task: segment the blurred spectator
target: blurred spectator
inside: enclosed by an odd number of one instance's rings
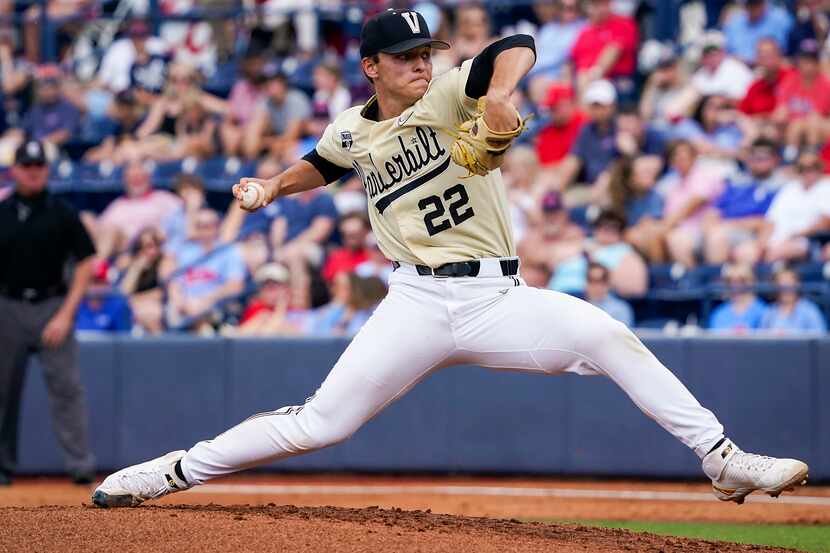
[[[150,36],[150,30],[146,22],[139,20],[133,20],[128,25],[126,32],[126,37],[115,41],[109,46],[102,59],[97,77],[98,84],[114,93],[121,92],[129,88],[133,81],[132,69],[138,60],[138,65],[144,65],[150,60],[165,56],[167,52],[167,45],[157,37]],[[136,82],[150,87],[157,83],[158,75],[153,75],[149,73],[135,74]]]
[[[127,299],[111,286],[108,274],[110,267],[106,261],[100,260],[95,264],[91,281],[84,299],[80,302],[76,316],[76,331],[113,332],[129,332],[132,328],[132,313]]]
[[[724,96],[732,100],[739,101],[744,98],[749,87],[753,80],[753,75],[749,68],[741,61],[727,54],[724,49],[725,43],[724,37],[720,32],[710,30],[702,39],[702,54],[699,68],[694,74],[691,81],[692,87],[699,96]]]
[[[104,137],[100,144],[89,149],[84,156],[85,160],[91,162],[110,162],[116,165],[122,165],[133,159],[141,157],[142,147],[138,140],[136,133],[144,118],[145,110],[137,101],[131,92],[127,91],[117,94],[108,107],[107,112],[108,123],[111,127],[109,136]]]
[[[817,305],[799,294],[800,280],[796,272],[790,269],[784,269],[775,274],[775,283],[779,288],[776,302],[770,305],[763,317],[761,325],[762,329],[777,332],[827,332],[827,325]]]
[[[611,171],[608,190],[608,200],[604,205],[608,210],[624,215],[630,227],[625,232],[625,240],[633,246],[651,262],[658,263],[665,261],[665,254],[663,228],[661,222],[664,206],[664,197],[655,190],[657,179],[662,169],[662,160],[654,156],[640,156],[632,161],[630,157],[623,157],[615,163]]]
[[[592,83],[585,92],[583,99],[588,108],[589,121],[583,125],[569,154],[561,164],[561,183],[563,188],[576,181],[591,184],[595,183],[600,176],[617,156],[615,119],[617,95],[613,85],[608,80],[600,80]]]
[[[587,119],[586,115],[579,109],[574,100],[574,94],[570,85],[555,83],[548,90],[544,105],[550,110],[550,123],[541,130],[537,136],[536,151],[539,161],[543,165],[556,165],[564,159],[573,146],[579,133]]]
[[[603,265],[609,272],[609,282],[615,292],[626,297],[643,295],[648,289],[648,270],[643,260],[628,243],[622,241],[627,221],[621,216],[611,211],[605,211],[600,214],[593,223],[593,238],[585,243],[585,250],[591,260]]]
[[[522,278],[525,282],[527,286],[538,288],[545,289],[550,281],[552,274],[550,267],[544,263],[538,263],[526,262],[523,258],[521,262],[520,273]]]
[[[489,15],[482,5],[475,3],[460,4],[456,9],[455,14],[456,25],[454,35],[452,39],[453,50],[457,58],[457,64],[473,58],[492,42],[493,38],[491,34]]]
[[[48,151],[50,146],[59,148],[71,139],[78,129],[80,121],[80,114],[77,108],[62,95],[61,88],[62,73],[59,67],[55,65],[46,65],[38,68],[36,75],[34,103],[23,118],[21,132],[21,142],[24,136],[45,142]]]
[[[174,328],[185,326],[193,328],[198,332],[209,332],[210,326],[207,320],[211,310],[219,303],[237,296],[243,291],[246,271],[244,262],[236,245],[222,244],[219,240],[219,217],[217,213],[204,207],[195,217],[193,240],[171,246],[166,261],[165,273],[172,275],[168,290],[169,297],[168,310],[168,325]]]
[[[607,267],[599,263],[592,262],[588,264],[587,275],[587,281],[585,289],[585,300],[609,314],[611,317],[628,326],[633,326],[634,322],[634,316],[632,308],[629,304],[610,293],[610,273]]]
[[[529,229],[524,239],[518,244],[518,252],[523,261],[531,265],[541,263],[553,268],[558,264],[581,253],[584,236],[582,229],[571,220],[568,212],[565,208],[561,194],[555,191],[550,191],[545,194],[541,201],[541,211],[539,222]]]
[[[352,213],[342,216],[338,224],[339,233],[342,241],[342,247],[332,250],[328,255],[322,270],[322,275],[327,281],[331,281],[339,272],[353,272],[358,265],[368,259],[368,252],[366,241],[370,228],[368,221],[362,213]]]
[[[119,259],[119,268],[123,271],[120,286],[121,292],[129,297],[136,324],[149,333],[156,334],[163,330],[163,300],[162,279],[160,273],[165,244],[164,237],[158,229],[151,227],[140,231],[129,252]]]
[[[775,175],[779,160],[777,144],[765,139],[758,139],[753,143],[746,156],[746,165],[749,171],[735,174],[726,179],[725,189],[706,215],[704,255],[707,262],[711,264],[721,264],[733,257],[738,261],[754,264],[759,260],[760,254],[756,247],[757,239],[766,225],[765,215],[776,194],[784,183]]]
[[[242,146],[245,128],[253,118],[256,108],[264,99],[264,85],[267,79],[263,73],[265,62],[264,53],[256,52],[249,52],[241,61],[239,76],[231,89],[228,101],[228,110],[223,120],[220,132],[223,152],[227,155],[236,156],[242,154]]]
[[[830,230],[830,181],[823,175],[824,164],[814,153],[806,152],[799,157],[797,165],[798,178],[781,189],[775,197],[768,210],[766,217],[770,225],[767,239],[762,238],[760,246],[764,251],[767,262],[805,259],[809,251],[809,238],[814,234]]]
[[[731,158],[736,157],[741,148],[744,137],[744,133],[739,124],[739,115],[729,100],[722,96],[709,96],[703,98],[700,102],[693,117],[685,119],[676,125],[672,131],[672,137],[676,139],[684,139],[693,143],[699,153],[710,157]]]
[[[314,137],[321,137],[327,125],[339,114],[351,106],[351,95],[342,82],[340,69],[332,63],[322,63],[315,68],[313,73],[314,91],[312,102],[312,119],[306,123],[305,133]]]
[[[333,286],[332,301],[328,304],[313,311],[310,331],[313,336],[354,336],[370,317],[376,306],[386,294],[386,285],[377,277],[362,278],[352,273],[341,272],[334,277]]]
[[[254,277],[258,286],[258,290],[255,297],[250,301],[243,314],[239,326],[236,330],[236,335],[253,336],[288,336],[300,334],[307,323],[308,313],[303,310],[291,309],[291,288],[289,284],[290,278],[288,270],[284,266],[274,263],[261,266]]]
[[[588,0],[586,3],[589,22],[580,32],[573,46],[571,54],[580,90],[586,90],[589,84],[600,79],[611,79],[624,97],[634,92],[631,78],[636,70],[636,55],[639,39],[636,22],[629,17],[617,15],[612,12],[610,0]]]
[[[176,177],[174,184],[174,190],[181,200],[180,206],[171,214],[164,219],[162,229],[169,245],[186,241],[194,236],[194,220],[196,215],[206,204],[206,198],[203,181],[200,176],[189,174],[181,174]]]
[[[85,220],[92,228],[99,256],[105,259],[125,249],[137,236],[142,229],[149,227],[158,227],[181,205],[181,201],[171,192],[163,190],[154,190],[151,183],[149,171],[141,161],[133,161],[126,166],[124,173],[125,194],[114,200],[95,221]]]
[[[786,50],[787,54],[792,55],[797,54],[800,45],[804,39],[811,39],[820,44],[824,44],[830,29],[830,18],[828,18],[828,4],[822,0],[796,0],[794,24],[789,35],[788,46]]]
[[[13,30],[6,28],[0,28],[0,86],[3,118],[0,122],[0,132],[4,131],[9,127],[19,126],[28,104],[28,91],[34,67],[21,57],[15,55]]]
[[[540,200],[539,195],[544,192],[542,182],[545,177],[541,174],[537,155],[533,149],[524,145],[515,145],[508,150],[501,168],[503,179],[507,192],[514,239],[517,244],[522,241],[530,226],[536,223],[538,218],[538,207]]]
[[[536,35],[536,47],[537,51],[536,64],[529,74],[530,78],[543,77],[551,79],[562,79],[573,46],[578,36],[586,25],[586,20],[582,12],[579,0],[535,1],[533,8],[540,23],[540,27]]]
[[[246,157],[255,158],[264,150],[281,162],[291,162],[297,155],[297,142],[301,138],[304,122],[312,115],[311,103],[303,93],[290,87],[286,76],[281,73],[271,73],[265,85],[266,99],[257,108],[244,133],[242,151]]]
[[[754,64],[756,60],[756,45],[761,39],[771,38],[775,40],[781,49],[786,48],[789,34],[794,22],[792,17],[785,8],[773,4],[766,0],[744,0],[744,9],[733,12],[724,25],[727,49],[729,53],[749,64]]]
[[[639,106],[641,115],[645,120],[650,121],[659,128],[665,129],[670,127],[677,115],[679,101],[682,97],[687,86],[686,79],[679,63],[677,56],[670,47],[660,55],[655,68],[647,80],[641,97]]]
[[[769,37],[758,41],[757,45],[756,66],[756,71],[760,76],[751,84],[745,96],[739,104],[739,109],[745,114],[751,116],[768,116],[772,114],[777,105],[782,83],[795,71],[786,61],[777,42]]]
[[[830,112],[830,78],[823,74],[819,62],[819,47],[813,40],[807,40],[801,46],[797,57],[796,71],[780,84],[777,106],[773,116],[775,120],[786,127],[786,147],[784,157],[787,162],[793,162],[801,146],[817,148],[823,145],[830,133],[830,126],[826,119]]]
[[[616,135],[615,139],[617,151],[621,155],[635,156],[640,155],[654,155],[662,157],[665,153],[668,139],[665,134],[643,119],[636,108],[632,106],[619,110],[616,119]]]
[[[212,154],[219,142],[217,118],[227,111],[227,102],[202,90],[199,86],[199,77],[194,67],[176,63],[170,66],[168,84],[163,94],[152,106],[145,119],[137,130],[136,135],[143,145],[142,154],[158,160],[168,160],[181,159],[189,156],[206,157]]]
[[[148,49],[148,43],[151,33],[148,25],[142,21],[135,21],[129,25],[128,33],[135,52],[132,64],[129,68],[129,89],[134,92],[139,103],[145,106],[149,106],[158,99],[159,95],[163,92],[167,79],[167,74],[171,57],[167,52],[156,49],[152,51]]]
[[[666,187],[666,198],[664,214],[664,230],[670,258],[686,267],[694,267],[703,244],[702,218],[708,207],[723,191],[723,181],[718,174],[697,163],[697,150],[691,142],[681,140],[673,143],[669,150],[669,157],[671,170],[662,180],[662,185]]]
[[[355,267],[354,273],[362,278],[373,277],[378,277],[383,283],[388,283],[394,269],[390,261],[388,260],[380,249],[374,234],[370,232],[367,236],[365,244],[368,254],[367,259]]]
[[[756,296],[753,290],[755,283],[755,276],[751,265],[742,263],[723,266],[723,272],[725,283],[728,289],[726,301],[720,305],[712,312],[707,328],[711,330],[739,333],[747,333],[760,328],[762,320],[767,308],[766,304]]]

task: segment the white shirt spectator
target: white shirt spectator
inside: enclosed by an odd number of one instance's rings
[[[824,179],[806,190],[799,181],[789,183],[776,195],[767,212],[766,217],[775,227],[770,238],[771,243],[776,244],[788,239],[807,229],[815,224],[824,216],[830,217],[830,180]]]
[[[749,87],[755,78],[752,72],[742,61],[727,55],[714,72],[709,71],[702,67],[695,72],[692,79],[692,85],[698,93],[704,96],[716,95],[725,96],[734,100],[740,100],[744,98]]]
[[[112,43],[106,52],[102,60],[98,78],[102,84],[113,92],[117,93],[126,90],[130,84],[130,72],[135,60],[136,54],[135,47],[131,38],[123,38]],[[161,38],[151,37],[147,41],[147,50],[152,54],[164,54],[167,50],[167,45]]]

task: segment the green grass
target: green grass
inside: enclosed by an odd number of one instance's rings
[[[574,523],[612,528],[618,528],[657,534],[752,544],[776,546],[817,553],[830,553],[830,526],[738,524],[669,522],[624,521],[592,520],[594,521],[574,521]]]

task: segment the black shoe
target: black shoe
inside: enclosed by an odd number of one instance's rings
[[[3,471],[0,471],[0,486],[10,486],[12,482],[12,479],[10,473],[7,473]]]
[[[77,485],[88,485],[92,484],[95,480],[95,473],[92,471],[83,471],[79,472],[74,472],[70,474],[73,483]]]

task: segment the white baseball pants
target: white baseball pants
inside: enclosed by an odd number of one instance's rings
[[[608,376],[623,389],[638,407],[702,458],[723,436],[723,428],[711,411],[703,408],[682,383],[652,354],[628,328],[589,303],[561,293],[528,287],[516,277],[502,277],[497,259],[484,260],[478,277],[442,278],[418,275],[413,266],[402,265],[391,277],[389,293],[344,352],[316,393],[306,404],[255,415],[215,438],[194,445],[180,463],[187,481],[196,485],[220,476],[339,443],[432,372],[449,365],[468,364],[546,374],[571,373]]]

